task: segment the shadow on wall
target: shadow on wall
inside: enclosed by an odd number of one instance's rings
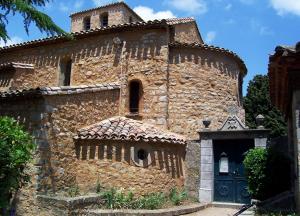
[[[30,64],[34,64],[36,68],[44,67],[49,66],[57,68],[58,63],[60,58],[66,55],[70,56],[73,62],[77,63],[81,60],[89,58],[103,57],[109,55],[114,55],[113,59],[112,57],[114,67],[119,65],[122,53],[122,44],[115,44],[112,39],[116,37],[112,34],[110,39],[108,41],[107,37],[100,37],[93,39],[95,40],[90,39],[86,41],[82,41],[81,43],[75,42],[60,44],[49,46],[45,46],[41,51],[41,48],[36,48],[27,53],[23,56],[18,56],[18,60],[14,55],[8,55],[2,58],[1,63],[13,61],[16,61]],[[127,42],[126,43],[125,48],[127,53],[129,54],[128,57],[134,58],[140,60],[144,60],[152,58],[161,54],[161,49],[162,43],[157,35],[146,35],[140,37],[136,37],[136,40],[127,40],[126,36],[123,38],[119,38]]]
[[[153,146],[147,149],[149,156],[144,159],[145,160],[140,161],[132,150],[133,149],[138,147],[139,143],[137,145],[133,145],[129,143],[117,143],[111,144],[104,141],[90,141],[76,141],[75,144],[76,156],[78,160],[90,160],[109,161],[113,162],[115,161],[125,163],[131,166],[147,169],[152,169],[152,168],[161,170],[167,173],[167,174],[171,174],[172,178],[177,178],[182,177],[184,172],[183,170],[184,150],[178,150],[178,147],[174,146],[170,146],[167,148],[165,148],[161,145],[156,146],[156,144],[152,145]]]
[[[238,67],[234,67],[233,65],[234,64],[229,61],[227,57],[224,57],[217,53],[214,53],[210,51],[202,50],[195,51],[195,48],[188,49],[186,48],[181,50],[177,49],[174,49],[170,52],[169,61],[170,64],[182,64],[188,62],[190,62],[203,67],[214,68],[227,75],[235,79],[237,79],[239,70]]]

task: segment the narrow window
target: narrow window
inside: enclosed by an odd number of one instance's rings
[[[85,17],[84,20],[84,30],[90,30],[91,26],[91,17]]]
[[[138,81],[131,81],[129,85],[129,109],[130,113],[135,114],[139,113],[140,104],[142,93],[142,86],[140,82]]]
[[[72,60],[70,59],[65,60],[61,61],[60,66],[60,73],[59,82],[59,86],[69,86],[70,84],[71,76],[72,64]]]
[[[102,15],[101,13],[100,20],[100,26],[103,27],[107,27],[108,25],[108,13],[103,13]]]
[[[133,19],[131,15],[129,18],[129,23],[132,23],[133,21]]]

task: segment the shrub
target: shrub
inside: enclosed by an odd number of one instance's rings
[[[275,150],[271,148],[265,149],[259,148],[249,150],[243,162],[245,167],[246,175],[248,182],[248,190],[253,198],[263,200],[290,189],[290,183],[291,185],[290,176],[290,166],[291,162],[289,158],[282,153]]]
[[[75,185],[73,185],[67,190],[69,191],[67,191],[69,196],[71,197],[75,197],[79,195],[80,193],[79,187],[76,183]]]
[[[106,191],[102,193],[102,196],[105,201],[105,207],[109,209],[157,209],[162,207],[165,203],[166,202],[165,197],[163,193],[154,193],[137,198],[134,198],[134,194],[131,192],[126,193],[121,190],[117,190],[113,188],[111,189]]]
[[[256,148],[248,151],[246,156],[243,162],[245,167],[246,176],[248,181],[248,190],[252,197],[257,199],[261,199],[265,198],[266,177],[267,159],[267,150],[262,148]]]
[[[184,191],[178,192],[176,188],[172,188],[170,193],[169,196],[170,201],[174,204],[172,205],[178,205],[182,204],[183,201],[187,199],[187,193]]]
[[[10,200],[15,192],[25,184],[30,181],[29,173],[26,173],[25,169],[27,165],[31,160],[33,156],[33,152],[35,148],[32,138],[28,133],[24,131],[23,127],[17,123],[14,119],[7,117],[0,117],[0,183],[0,208],[5,208],[9,207]]]
[[[134,202],[134,204],[133,208],[136,209],[150,209],[150,210],[162,208],[161,207],[165,204],[166,200],[165,195],[162,193],[152,193],[148,195],[146,195],[138,199]]]

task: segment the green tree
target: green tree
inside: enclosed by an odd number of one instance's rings
[[[6,26],[8,23],[8,18],[7,18],[10,14],[14,15],[19,12],[23,18],[24,27],[28,35],[30,25],[33,21],[41,32],[45,32],[49,35],[60,34],[66,34],[66,32],[56,25],[49,16],[44,13],[40,12],[36,7],[46,6],[44,5],[51,0],[0,0],[0,5],[1,9],[0,16],[0,38],[6,42],[9,38],[6,28]]]
[[[249,83],[247,91],[247,95],[244,98],[244,106],[246,114],[246,124],[251,128],[256,128],[256,119],[257,115],[261,114],[265,117],[264,124],[263,122],[264,127],[271,130],[270,136],[273,137],[284,136],[287,132],[287,125],[282,115],[278,109],[272,106],[270,98],[269,89],[269,79],[267,75],[256,75]]]
[[[14,119],[7,117],[0,117],[0,208],[4,209],[9,207],[12,196],[16,191],[30,180],[29,175],[26,171],[27,164],[31,161],[35,147],[32,138],[28,133],[24,131],[23,127],[18,124]]]

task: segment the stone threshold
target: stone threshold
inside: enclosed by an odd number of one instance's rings
[[[180,206],[171,208],[154,210],[131,210],[127,209],[115,210],[104,210],[102,209],[88,210],[84,212],[81,212],[77,215],[96,216],[100,216],[98,215],[105,216],[126,216],[134,215],[137,216],[156,216],[154,215],[160,216],[181,215],[192,213],[199,211],[211,206],[211,204],[199,203],[200,204],[195,204],[184,206]]]
[[[210,205],[214,207],[227,208],[231,208],[236,209],[238,210],[242,208],[245,204],[241,203],[237,203],[221,202],[214,202]]]

